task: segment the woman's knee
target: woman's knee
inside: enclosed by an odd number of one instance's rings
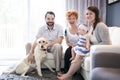
[[[65,58],[70,58],[71,56],[71,49],[73,48],[70,47],[66,49],[65,53],[64,57],[65,55]]]

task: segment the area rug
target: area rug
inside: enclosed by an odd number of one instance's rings
[[[36,71],[34,71],[30,73],[27,74],[26,77],[23,77],[19,75],[13,74],[3,74],[0,76],[0,80],[58,80],[55,73],[53,73],[48,70],[42,70],[43,72],[43,77],[41,78],[39,77]],[[76,73],[73,77],[73,79],[71,80],[84,80],[81,74],[80,73]]]
[[[0,80],[57,80],[56,74],[51,72],[51,71],[44,69],[43,71],[42,69],[43,75],[42,77],[39,77],[36,70],[33,71],[29,73],[27,73],[25,77],[15,74],[7,74],[5,73],[0,76]]]

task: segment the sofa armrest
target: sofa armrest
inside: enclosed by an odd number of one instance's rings
[[[103,67],[116,68],[120,68],[120,62],[119,64],[120,58],[120,46],[108,45],[94,45],[96,46],[92,46],[91,49],[90,53],[91,59],[91,65],[92,69],[96,67]]]

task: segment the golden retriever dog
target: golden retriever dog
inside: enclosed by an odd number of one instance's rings
[[[46,52],[47,54],[46,47],[47,42],[45,38],[39,38],[37,41],[37,45],[34,51],[35,61],[35,62],[36,63],[32,64],[28,62],[28,57],[29,53],[20,63],[18,63],[15,69],[9,72],[12,73],[16,73],[22,75],[20,76],[25,76],[26,73],[31,69],[36,68],[38,73],[38,75],[42,77],[41,66],[42,63],[47,66],[50,70],[50,71],[55,72],[46,61],[47,57],[46,59]]]
[[[47,62],[46,59],[47,59],[46,56],[46,51],[47,53],[46,49],[47,51],[46,47],[47,41],[46,42],[45,38],[39,38],[37,41],[37,45],[34,51],[35,57],[35,59],[37,66],[38,75],[41,76],[42,76],[41,67],[41,63],[42,63],[47,66],[50,70],[50,71],[55,72],[50,66]]]

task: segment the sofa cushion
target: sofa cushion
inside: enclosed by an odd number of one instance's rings
[[[100,69],[99,67],[94,69],[93,68],[91,76],[91,80],[120,80],[120,69],[108,68],[101,67]]]
[[[120,45],[120,39],[119,34],[120,36],[119,32],[120,34],[120,28],[118,27],[109,27],[109,32],[112,45]]]
[[[83,62],[81,66],[85,71],[90,71],[90,57],[85,57]]]

